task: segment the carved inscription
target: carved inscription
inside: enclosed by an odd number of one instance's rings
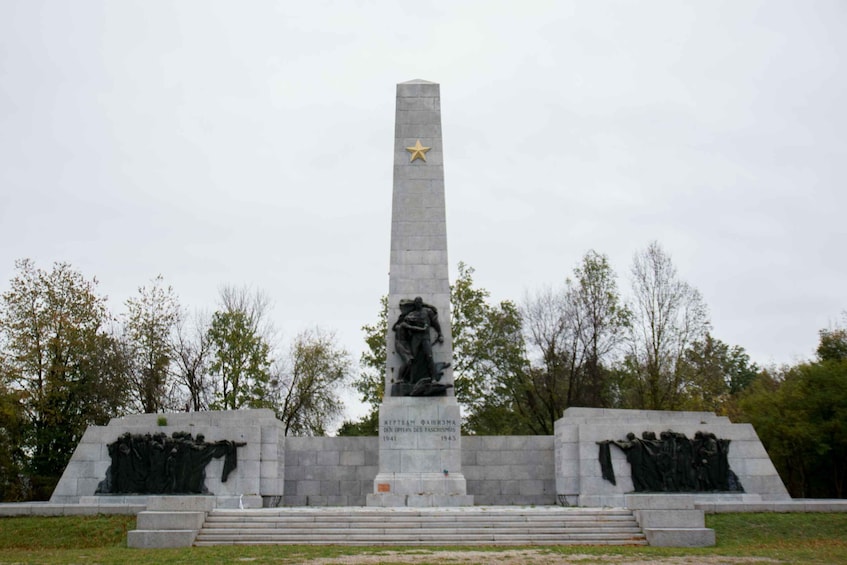
[[[453,442],[458,440],[460,435],[460,422],[455,419],[386,419],[381,421],[381,431],[380,436],[383,442],[394,443],[406,437],[410,434],[434,436],[444,442]]]

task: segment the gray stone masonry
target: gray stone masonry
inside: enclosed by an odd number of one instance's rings
[[[467,482],[468,493],[474,495],[474,502],[478,505],[556,505],[554,450],[553,436],[463,436],[462,441],[462,466]]]
[[[216,496],[151,496],[147,497],[147,510],[140,512],[137,517],[136,530],[129,531],[127,537],[127,546],[131,548],[141,548],[145,549],[187,547],[191,546],[204,523],[207,515],[216,505]]]
[[[482,436],[462,436],[462,467],[467,483],[467,494],[473,496],[475,505],[556,505],[553,442],[553,436],[518,436],[504,437]],[[280,502],[284,506],[365,506],[367,495],[373,492],[373,485],[378,468],[379,439],[374,437],[329,438],[302,437],[287,439],[285,494]]]
[[[684,494],[637,494],[625,496],[625,506],[633,511],[634,516],[642,528],[649,543],[654,546],[681,547],[702,547],[715,545],[715,530],[705,528],[704,510],[695,508],[695,497]]]
[[[281,497],[284,488],[285,442],[282,426],[272,410],[259,410],[218,411],[135,415],[112,419],[107,426],[92,426],[87,429],[51,497],[52,503],[79,503],[82,497],[93,497],[100,482],[104,480],[111,463],[107,445],[117,440],[122,433],[142,434],[162,432],[170,436],[174,432],[189,432],[193,435],[203,434],[207,442],[222,440],[246,442],[237,452],[238,464],[226,482],[222,482],[223,459],[213,459],[206,467],[206,485],[210,493],[216,494],[218,507],[261,506],[263,497]],[[111,496],[99,496],[97,504],[107,504]]]
[[[378,437],[329,438],[313,437],[291,437],[287,441],[285,490],[281,502],[282,506],[364,506],[367,495],[373,492],[373,483],[378,467]]]
[[[401,362],[395,351],[394,333],[390,328],[400,315],[399,300],[420,297],[427,303],[437,308],[445,343],[432,347],[435,362],[450,363],[452,358],[452,335],[450,323],[450,294],[448,274],[445,198],[440,102],[440,86],[436,83],[416,80],[397,84],[396,101],[389,289],[388,331],[387,336],[386,391],[390,391],[392,380],[397,377]],[[429,147],[424,159],[411,160],[412,155],[406,148],[415,146],[419,140],[422,147]],[[453,383],[452,369],[446,369],[442,382]],[[451,388],[447,396],[454,396]],[[391,397],[386,395],[386,401],[391,402]]]
[[[443,340],[432,345],[432,362],[445,368],[440,376],[440,384],[453,385],[452,342],[444,177],[439,84],[414,79],[397,85],[396,100],[388,311],[385,387],[386,394],[380,407],[379,469],[365,503],[369,506],[457,506],[473,504],[462,469],[460,424],[461,416],[452,386],[446,389],[446,397],[418,397],[392,396],[393,384],[401,382],[403,361],[396,352],[393,326],[401,315],[400,302],[418,297],[435,309]],[[421,352],[412,352],[421,363]]]
[[[571,505],[588,506],[624,506],[624,496],[634,491],[629,464],[623,452],[613,446],[610,451],[617,484],[613,485],[602,477],[598,456],[597,442],[607,440],[623,440],[629,431],[639,436],[645,431],[661,432],[667,430],[684,433],[691,438],[698,431],[713,432],[717,437],[731,440],[728,457],[731,469],[735,472],[744,488],[748,503],[753,497],[758,501],[789,500],[789,495],[751,424],[733,424],[725,417],[706,412],[685,412],[576,408],[569,408],[555,425],[555,458],[557,495]],[[697,501],[707,502],[725,494],[704,493],[695,495]]]

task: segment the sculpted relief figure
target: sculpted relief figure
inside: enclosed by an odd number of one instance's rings
[[[436,308],[423,302],[422,297],[417,297],[413,300],[404,299],[400,301],[401,314],[392,327],[395,334],[395,350],[402,363],[398,372],[398,379],[392,388],[392,396],[442,396],[451,385],[440,384],[444,369],[450,366],[446,363],[434,363],[432,345],[443,343],[443,335]],[[433,329],[436,334],[434,340],[432,336]]]
[[[728,457],[730,440],[717,438],[713,433],[697,431],[693,440],[688,438],[684,434],[666,430],[657,438],[653,431],[644,431],[641,438],[630,432],[623,441],[608,440],[597,443],[600,447],[599,459],[603,478],[615,485],[615,480],[608,445],[614,445],[623,451],[630,466],[634,492],[744,492],[736,474],[729,468]]]
[[[247,443],[222,440],[207,443],[203,434],[198,434],[195,439],[189,432],[174,432],[170,438],[163,433],[147,434],[133,434],[126,432],[108,446],[111,463],[104,480],[98,485],[96,493],[101,494],[131,493],[136,494],[207,494],[205,467],[214,458],[225,458],[220,482],[226,482],[229,475],[237,466],[237,447],[243,447]]]

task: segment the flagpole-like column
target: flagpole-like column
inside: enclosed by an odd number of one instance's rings
[[[453,391],[452,352],[442,137],[440,109],[440,89],[438,83],[416,80],[397,85],[388,316],[387,353],[385,393],[380,410],[380,451],[379,472],[374,483],[374,493],[368,496],[368,506],[456,506],[473,504],[473,497],[466,494],[466,482],[461,470],[461,414]]]

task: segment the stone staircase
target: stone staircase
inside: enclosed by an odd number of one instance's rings
[[[232,510],[216,509],[209,512],[194,542],[196,546],[221,545],[297,544],[340,545],[593,545],[647,545],[646,538],[629,509],[572,508],[550,507],[464,507],[442,508],[383,508],[361,507],[326,508],[269,508],[246,510]]]

